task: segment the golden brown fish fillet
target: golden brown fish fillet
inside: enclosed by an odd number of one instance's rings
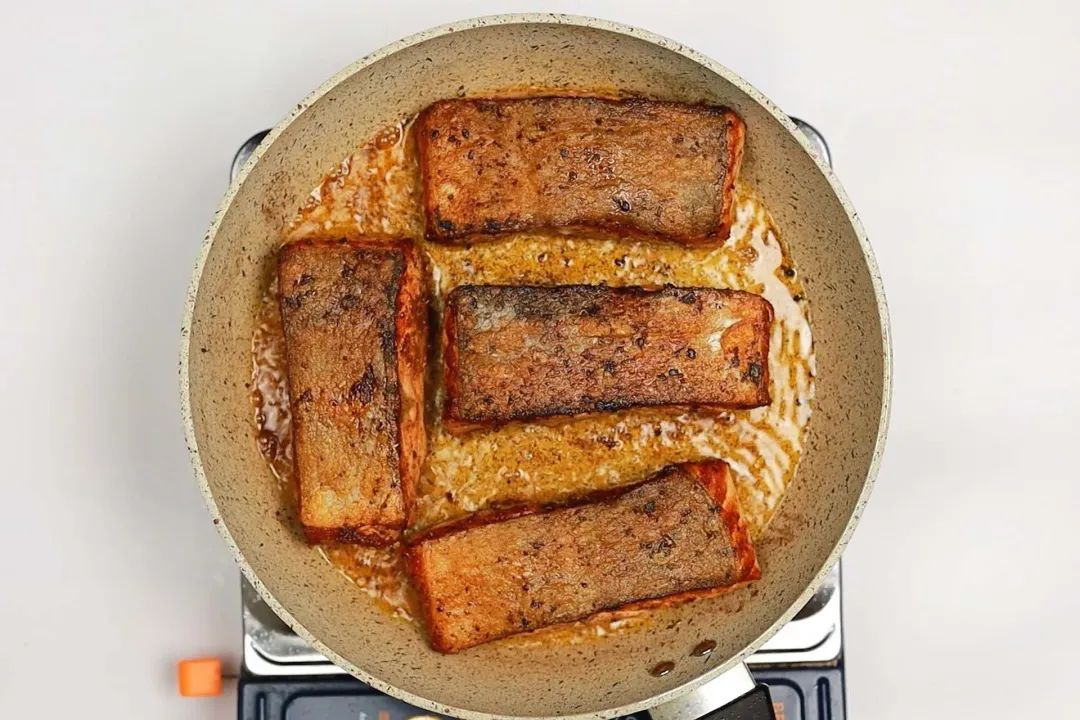
[[[412,543],[406,553],[410,575],[422,599],[423,613],[433,648],[452,653],[502,637],[561,623],[574,622],[601,611],[630,607],[669,605],[722,592],[760,577],[756,557],[739,510],[733,482],[726,464],[720,461],[669,467],[639,485],[596,494],[569,506],[494,511],[431,530]]]
[[[770,403],[768,353],[773,311],[767,299],[743,291],[697,288],[644,289],[639,287],[565,286],[460,286],[449,294],[444,309],[445,419],[450,428],[547,416],[609,411],[636,406],[700,406],[731,409],[752,408]]]
[[[286,347],[296,467],[299,480],[301,520],[308,542],[340,542],[379,546],[397,542],[406,524],[425,450],[423,414],[423,382],[426,358],[426,299],[420,260],[413,243],[342,239],[327,241],[304,240],[283,246],[278,255],[280,299]]]
[[[536,97],[515,99],[459,99],[436,102],[420,114],[417,124],[428,239],[447,242],[468,241],[476,236],[542,228],[593,227],[625,235],[674,240],[687,244],[721,244],[728,238],[734,215],[734,187],[743,151],[745,125],[729,108],[632,99],[616,100],[587,97]]]

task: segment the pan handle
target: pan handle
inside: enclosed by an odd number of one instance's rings
[[[809,141],[815,152],[826,165],[832,166],[832,161],[831,152],[822,134],[813,126],[809,123],[795,116],[789,116],[792,121],[807,139]]]
[[[650,709],[649,714],[653,720],[776,720],[770,693],[766,685],[756,683],[745,664],[740,664],[689,693]]]

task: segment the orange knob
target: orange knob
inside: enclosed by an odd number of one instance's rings
[[[187,697],[200,697],[217,696],[222,693],[222,666],[219,658],[194,658],[182,660],[177,664],[178,674],[178,687],[180,695]]]

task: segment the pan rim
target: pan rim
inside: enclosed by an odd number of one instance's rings
[[[880,466],[890,419],[893,363],[888,309],[878,265],[859,217],[833,171],[813,152],[813,147],[784,112],[744,79],[714,60],[669,38],[621,23],[591,17],[552,13],[520,13],[485,16],[445,24],[407,36],[366,55],[333,75],[298,103],[269,133],[230,183],[202,241],[188,288],[182,324],[179,375],[181,411],[190,462],[210,516],[242,572],[270,608],[302,638],[339,667],[379,691],[423,709],[469,720],[487,720],[494,717],[523,720],[592,720],[630,714],[656,706],[690,692],[736,666],[768,640],[808,601],[840,556],[858,524],[873,489]],[[603,710],[560,716],[509,716],[444,705],[389,684],[343,658],[311,634],[271,594],[248,565],[222,517],[202,465],[194,429],[189,371],[191,329],[201,277],[217,232],[240,187],[262,155],[298,116],[347,78],[366,67],[412,45],[455,32],[483,27],[522,24],[573,25],[629,36],[659,46],[684,57],[721,76],[761,106],[785,128],[817,165],[842,207],[854,231],[869,272],[881,328],[883,369],[881,408],[869,470],[854,509],[834,547],[807,587],[762,634],[731,658],[683,684],[642,701]]]

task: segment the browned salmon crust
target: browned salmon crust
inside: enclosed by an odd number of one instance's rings
[[[555,508],[524,508],[484,514],[428,531],[408,547],[406,557],[411,578],[419,593],[432,646],[441,652],[454,653],[495,639],[556,624],[572,622],[609,609],[676,604],[727,590],[760,577],[756,556],[739,510],[733,482],[725,462],[671,466],[639,485],[593,495],[571,505]]]
[[[634,406],[699,406],[732,409],[755,408],[770,403],[768,357],[773,311],[768,300],[743,291],[697,288],[669,288],[654,290],[637,287],[613,288],[598,286],[459,286],[448,295],[444,310],[444,379],[446,391],[444,418],[449,428],[549,416],[611,411]]]
[[[296,468],[299,480],[301,522],[308,542],[335,542],[382,546],[398,541],[414,497],[426,440],[423,418],[423,382],[426,358],[426,299],[420,257],[409,241],[379,242],[362,239],[304,240],[283,246],[278,255],[280,299],[286,346]]]
[[[447,242],[473,240],[476,236],[543,228],[594,227],[626,235],[673,240],[691,245],[724,243],[734,220],[734,189],[743,151],[745,125],[729,108],[632,99],[617,100],[588,97],[536,97],[513,99],[459,99],[436,102],[419,115],[417,128],[428,239]]]

